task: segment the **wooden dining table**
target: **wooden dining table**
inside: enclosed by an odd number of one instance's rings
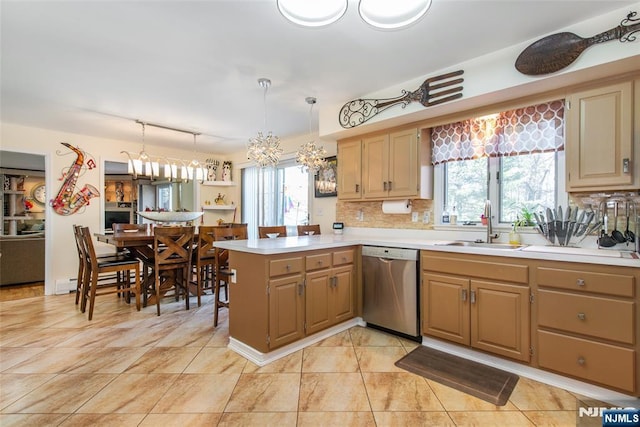
[[[148,265],[153,265],[154,259],[154,251],[153,247],[154,241],[154,233],[152,228],[143,231],[137,230],[123,230],[110,233],[95,233],[94,235],[99,242],[110,244],[114,246],[119,250],[127,250],[135,257]],[[142,280],[142,289],[150,289],[155,280],[154,274],[144,274]],[[197,295],[197,285],[189,281],[189,289],[191,294]],[[155,304],[155,296],[153,293],[149,298],[146,305],[151,304]],[[197,233],[194,239],[197,243]]]

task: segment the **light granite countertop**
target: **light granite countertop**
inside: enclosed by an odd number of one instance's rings
[[[235,251],[269,255],[324,249],[330,249],[354,245],[368,245],[471,254],[507,257],[608,265],[640,268],[640,260],[634,252],[593,248],[562,247],[539,245],[525,245],[516,249],[506,249],[497,245],[493,247],[458,246],[450,245],[454,240],[415,238],[404,236],[394,237],[382,234],[363,233],[358,234],[299,236],[268,239],[255,239],[219,242],[215,242],[215,246]]]

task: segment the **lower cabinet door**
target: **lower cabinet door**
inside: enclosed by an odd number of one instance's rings
[[[304,307],[302,275],[298,274],[269,281],[269,348],[274,349],[304,337]]]
[[[469,279],[429,273],[423,273],[421,294],[422,304],[422,330],[424,334],[444,339],[461,344],[469,345],[469,332],[470,328],[469,309]]]
[[[528,362],[530,358],[530,310],[529,291],[528,287],[475,280],[471,280],[470,286],[471,328],[471,346],[483,350],[515,359]]]
[[[331,326],[331,317],[330,310],[331,292],[332,290],[330,286],[331,280],[331,269],[326,269],[306,274],[306,294],[305,298],[306,304],[306,334],[312,334]]]
[[[332,272],[334,282],[332,291],[333,295],[333,301],[331,305],[333,324],[337,324],[354,317],[355,307],[353,283],[354,283],[353,277],[354,271],[353,265],[349,265],[342,267],[334,268]]]

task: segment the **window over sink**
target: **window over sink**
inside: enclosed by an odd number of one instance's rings
[[[557,100],[448,124],[432,127],[432,142],[436,198],[439,202],[435,206],[436,224],[448,225],[445,218],[455,212],[458,224],[481,224],[485,201],[490,200],[494,206],[492,224],[496,226],[511,224],[518,219],[523,209],[538,211],[545,207],[552,207],[567,200],[564,182],[565,177],[564,144],[564,100]]]

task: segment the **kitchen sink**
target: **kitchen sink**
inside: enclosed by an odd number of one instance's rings
[[[454,241],[446,244],[448,246],[464,246],[484,248],[502,249],[515,250],[523,248],[528,245],[515,244],[503,243],[489,243],[485,242],[465,241]]]

